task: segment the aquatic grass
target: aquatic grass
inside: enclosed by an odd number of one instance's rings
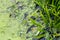
[[[37,31],[41,32],[39,33],[44,32],[44,34],[40,34],[36,36],[38,39],[44,37],[47,39],[45,40],[54,40],[54,38],[59,37],[60,37],[59,35],[60,33],[60,20],[59,22],[60,18],[60,15],[59,17],[60,13],[60,2],[59,4],[60,0],[34,0],[35,4],[39,6],[40,7],[42,8],[38,11],[40,12],[39,13],[38,17],[35,18],[41,17],[43,19],[40,21],[43,21],[44,25],[40,22],[36,22],[38,21],[31,19],[33,18],[28,19],[30,20],[32,24],[37,26],[39,30]],[[36,10],[35,13],[33,11],[33,15],[34,14],[37,14],[38,12]],[[38,15],[34,15],[34,17],[36,16]],[[30,15],[31,15],[31,14],[30,13]],[[44,31],[43,32],[43,30],[44,30]],[[43,35],[43,36],[42,37],[42,35]],[[58,40],[58,39],[57,38],[57,40]]]

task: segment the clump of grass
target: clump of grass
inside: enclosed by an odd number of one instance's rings
[[[38,32],[39,31],[38,35],[34,36],[35,37],[39,39],[44,38],[47,40],[54,40],[55,37],[56,39],[57,40],[59,40],[60,38],[58,39],[56,38],[59,37],[60,37],[60,2],[59,4],[60,0],[34,0],[35,4],[39,6],[38,10],[37,8],[36,11],[32,13],[27,17],[30,24],[36,25],[37,27]],[[39,18],[41,19],[39,21],[35,21]],[[34,16],[34,18],[31,18],[31,16]]]

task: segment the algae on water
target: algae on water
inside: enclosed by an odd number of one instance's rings
[[[27,28],[29,28],[23,25],[25,24],[22,23],[24,19],[25,15],[24,17],[24,14],[29,14],[33,12],[34,11],[34,7],[35,5],[32,0],[28,1],[30,0],[0,0],[0,40],[25,40]]]

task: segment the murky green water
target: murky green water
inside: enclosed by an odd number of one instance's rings
[[[34,5],[32,5],[27,0],[0,0],[0,40],[25,40],[25,36],[24,35],[27,35],[25,33],[27,31],[25,30],[26,28],[24,29],[24,27],[23,24],[20,23],[22,22],[24,16],[24,13],[31,13],[33,11],[34,8],[32,9],[30,7],[33,7]],[[22,35],[22,37],[20,37],[20,32],[21,32],[21,30],[25,30],[24,32],[24,34],[21,34]],[[18,8],[18,6],[22,6],[24,8],[20,9]],[[18,4],[19,2],[22,2],[20,4]],[[12,6],[14,6],[13,9]],[[14,9],[16,12],[14,12]],[[12,14],[11,16],[10,14]],[[15,17],[17,15],[17,17]],[[18,9],[19,9],[19,12]],[[33,2],[32,3],[33,4]],[[18,3],[16,4],[16,3]],[[23,37],[24,36],[24,37]]]

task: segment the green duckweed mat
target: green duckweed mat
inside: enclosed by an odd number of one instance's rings
[[[30,5],[29,8],[27,4],[28,2],[26,2],[27,0],[24,1],[24,0],[0,0],[0,40],[25,40],[25,38],[23,37],[22,38],[20,37],[20,30],[23,29],[24,26],[23,25],[21,25],[21,22],[22,22],[22,17],[24,13],[28,12],[28,11],[31,12],[32,11],[32,9],[30,9],[30,6],[33,6],[29,4]],[[18,6],[15,4],[18,3],[19,1],[21,2],[21,1],[23,1],[24,4],[26,7],[24,7],[24,9],[22,11],[20,11],[20,14],[18,13],[18,9],[16,8]],[[17,11],[17,13],[16,14],[19,14],[18,16],[15,18],[15,16],[10,17],[11,15],[10,14],[14,14],[14,11],[11,11],[11,10],[14,10],[17,9],[16,11]],[[12,6],[14,6],[13,9],[12,9]],[[24,33],[22,36],[25,35]],[[11,8],[11,10],[10,9]],[[16,7],[15,7],[16,6]],[[15,7],[15,8],[14,7]],[[28,8],[27,7],[28,7]],[[21,9],[20,10],[21,10]],[[31,10],[31,11],[30,11]]]

